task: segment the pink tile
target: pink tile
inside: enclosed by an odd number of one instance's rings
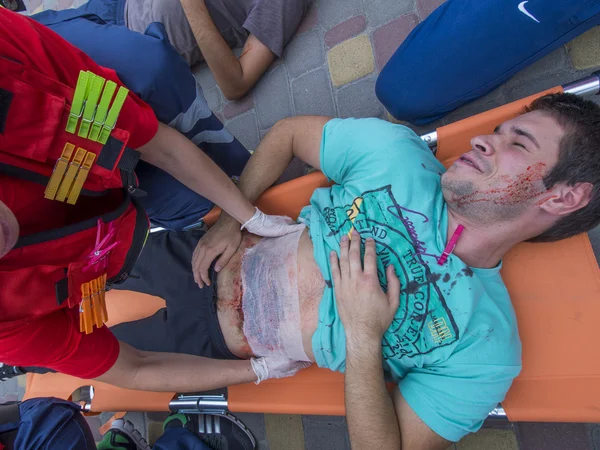
[[[365,30],[366,26],[366,20],[364,16],[357,16],[337,25],[328,31],[326,33],[324,39],[327,48],[331,48],[340,43],[359,34]]]
[[[58,5],[58,9],[61,10],[71,8],[73,4],[74,0],[59,0]]]
[[[248,111],[254,107],[254,99],[252,94],[248,94],[240,100],[226,103],[222,111],[223,116],[227,121],[243,113]]]
[[[373,32],[373,40],[375,51],[375,56],[378,70],[380,71],[398,48],[418,23],[417,15],[409,14],[400,17],[382,26]]]
[[[42,5],[42,0],[31,0],[27,2],[27,6],[28,10],[27,12],[28,14],[32,14],[34,11]]]
[[[444,3],[444,0],[417,0],[417,7],[419,15],[422,21],[434,11],[439,6]]]
[[[310,7],[307,13],[296,32],[296,36],[312,29],[317,25],[319,20],[318,17],[318,10],[314,2],[313,2]]]

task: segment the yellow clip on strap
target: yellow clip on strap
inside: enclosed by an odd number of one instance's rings
[[[66,131],[73,134],[76,132],[78,122],[83,112],[84,103],[86,98],[88,82],[90,73],[82,70],[79,75],[75,91],[67,124]]]
[[[60,184],[64,176],[75,147],[74,144],[66,143],[60,157],[57,161],[54,168],[45,191],[45,199],[54,200]]]
[[[70,163],[66,173],[60,185],[58,192],[56,196],[56,200],[64,202],[70,190],[76,175],[87,153],[87,151],[81,148],[78,148],[72,162]]]
[[[102,128],[98,141],[103,144],[106,144],[110,135],[116,124],[119,115],[128,95],[129,90],[122,86],[121,86],[118,91],[114,101],[111,108],[108,113],[106,120]]]
[[[69,204],[75,204],[79,196],[90,171],[96,156],[94,153],[88,152],[85,156],[85,158],[77,174],[72,186],[69,192],[67,202]]]
[[[88,82],[89,90],[86,97],[85,106],[78,134],[81,138],[87,138],[88,136],[91,125],[94,120],[96,109],[105,81],[103,78],[92,73],[89,73],[89,80]]]
[[[117,86],[114,82],[109,80],[107,81],[103,91],[101,99],[97,109],[94,121],[92,125],[88,138],[93,141],[98,141],[101,129],[105,122],[109,107],[111,102]]]

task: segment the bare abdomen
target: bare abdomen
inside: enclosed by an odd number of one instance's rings
[[[262,238],[245,233],[242,242],[237,252],[217,277],[218,293],[217,311],[220,326],[227,346],[234,355],[243,358],[254,356],[243,332],[244,318],[242,306],[243,292],[241,278],[241,265],[242,257],[246,249],[255,246]],[[318,308],[323,292],[325,284],[313,256],[313,247],[307,229],[301,235],[298,246],[297,266],[298,274],[298,289],[300,308],[300,325],[304,350],[308,357],[314,361],[314,357],[311,344],[312,336],[318,324]]]

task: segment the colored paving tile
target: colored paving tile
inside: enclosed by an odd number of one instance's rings
[[[281,414],[275,415],[267,414],[264,418],[269,446],[271,450],[279,449],[292,450],[305,450],[304,432],[302,422],[302,416],[296,415],[285,415]]]
[[[338,87],[363,77],[373,72],[374,68],[374,59],[372,47],[369,37],[365,34],[363,35],[350,39],[329,50],[328,55],[328,60],[329,68],[333,85]]]
[[[589,30],[585,33],[574,39],[567,47],[573,66],[578,70],[583,70],[593,68],[600,67],[600,27],[596,27]]]
[[[478,433],[470,435],[464,438],[456,444],[456,450],[519,450],[519,446],[515,432],[511,430],[483,429],[478,432]]]

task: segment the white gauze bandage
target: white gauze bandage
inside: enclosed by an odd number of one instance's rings
[[[303,349],[300,321],[300,314],[297,275],[297,254],[299,240],[303,230],[299,230],[281,237],[263,239],[254,247],[247,249],[243,257],[241,274],[243,290],[242,303],[244,318],[243,330],[251,349],[256,356],[281,356],[294,361],[310,361]]]

